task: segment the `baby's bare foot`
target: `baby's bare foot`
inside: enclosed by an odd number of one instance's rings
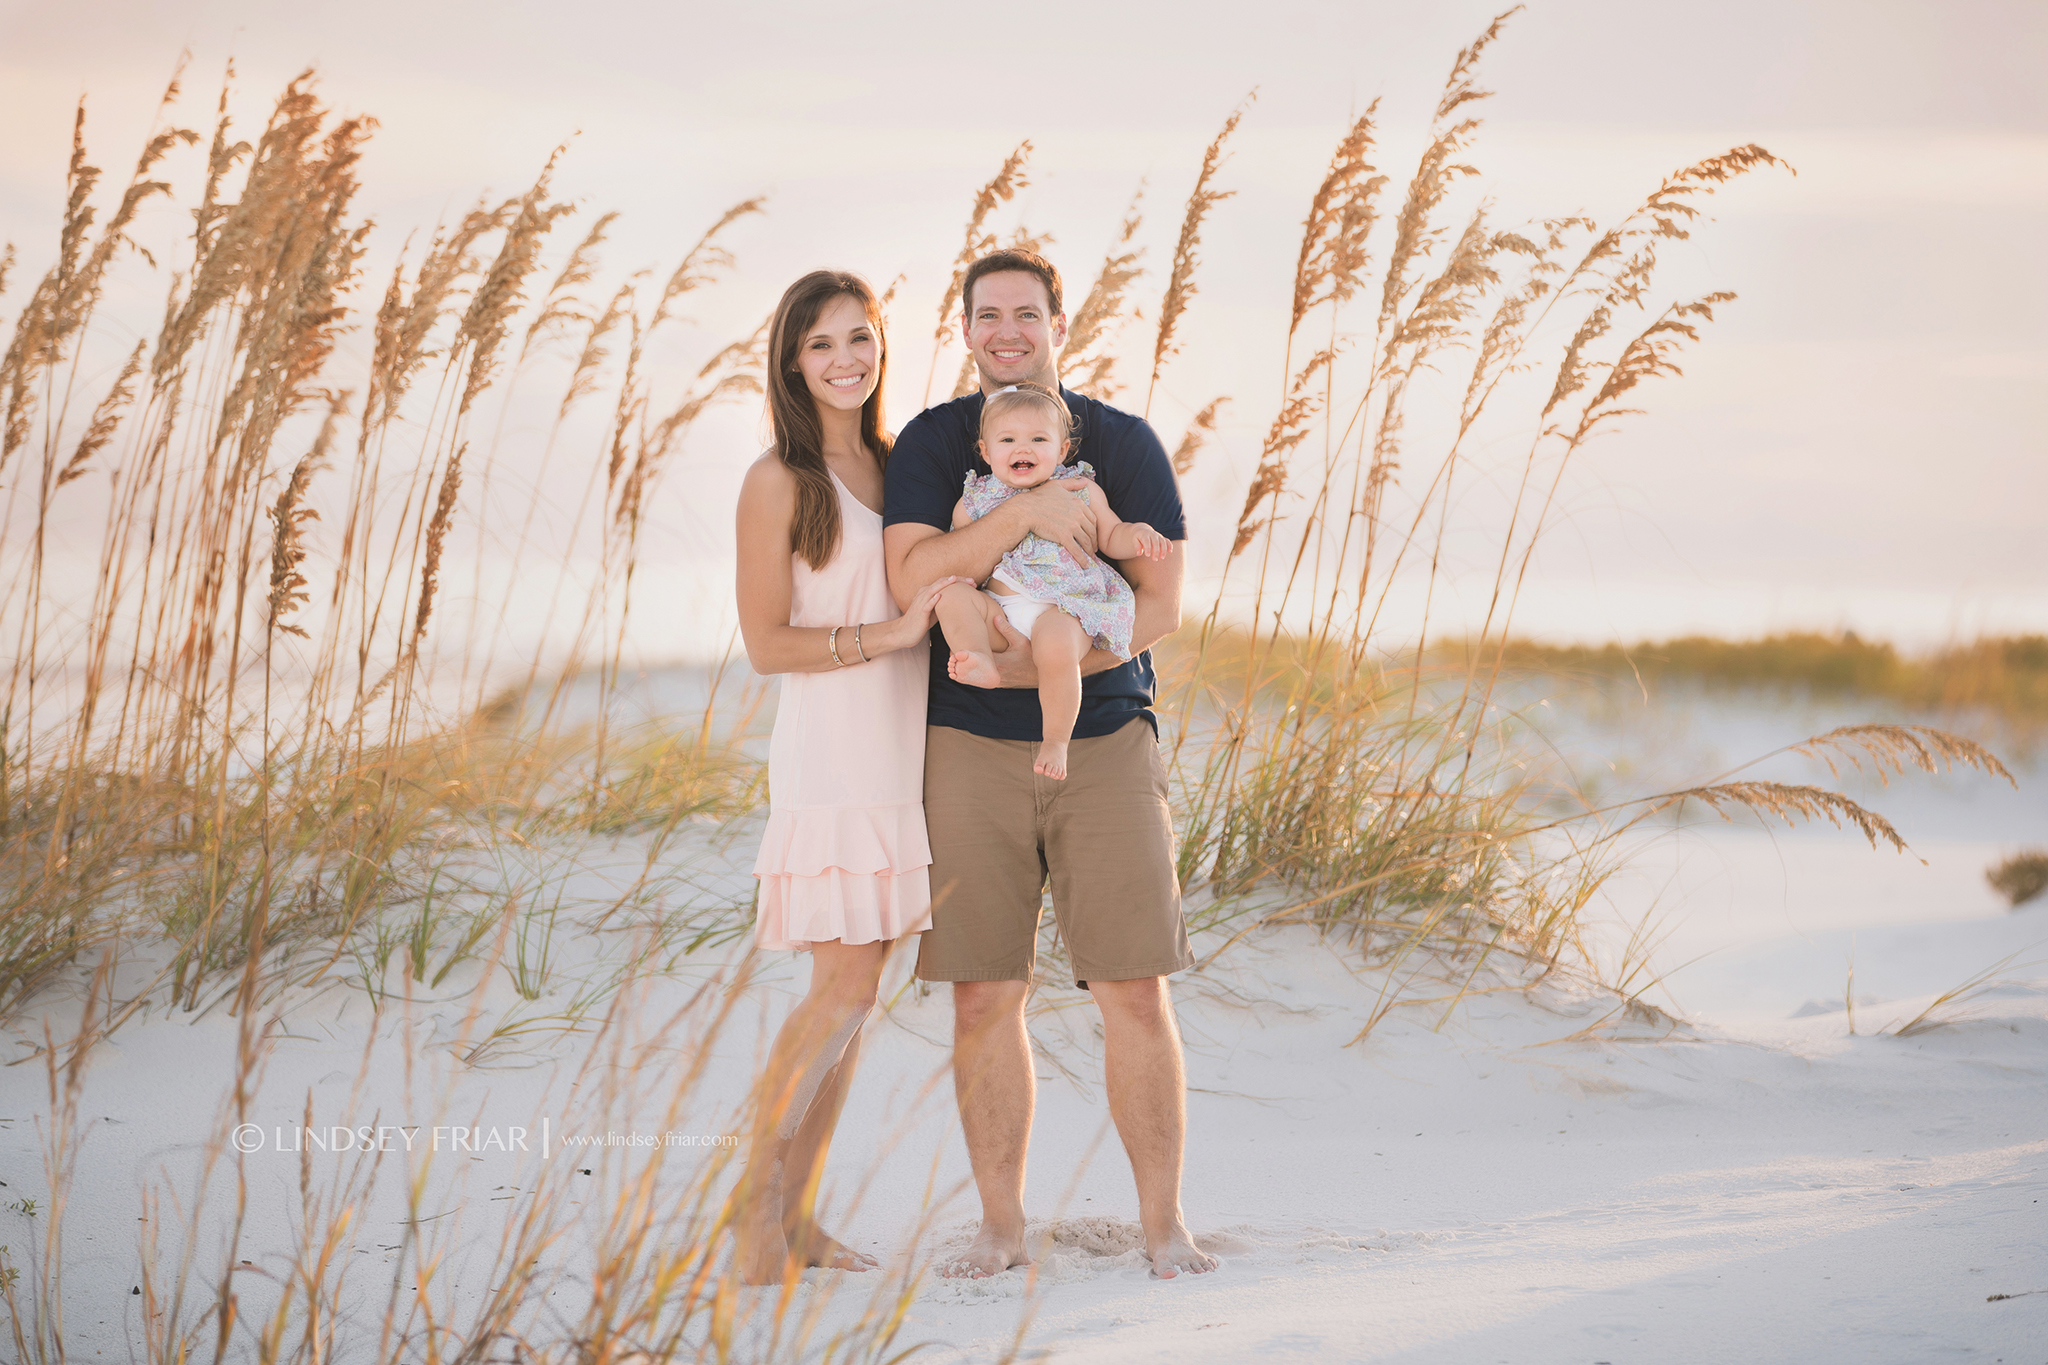
[[[994,688],[1000,685],[1000,677],[991,655],[963,650],[953,652],[948,659],[948,674],[955,681],[963,684],[985,688]]]
[[[1056,780],[1064,780],[1067,776],[1068,741],[1043,740],[1038,748],[1033,771]]]

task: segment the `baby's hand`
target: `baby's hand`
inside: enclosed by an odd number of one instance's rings
[[[1171,541],[1145,523],[1131,523],[1137,555],[1154,560],[1164,559],[1170,553]]]

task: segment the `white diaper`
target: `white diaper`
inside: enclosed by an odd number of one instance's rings
[[[1053,603],[1031,598],[1016,581],[998,568],[991,576],[991,581],[1000,582],[1011,589],[1011,595],[1000,595],[984,590],[1002,609],[1013,628],[1029,639],[1035,621],[1047,610],[1052,608]]]

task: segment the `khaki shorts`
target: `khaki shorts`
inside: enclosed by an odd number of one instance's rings
[[[1057,922],[1079,987],[1091,980],[1131,980],[1166,975],[1194,965],[1181,911],[1164,761],[1150,724],[1137,717],[1112,734],[1070,742],[1068,779],[1058,782],[1033,773],[1037,741],[986,738],[948,727],[928,727],[924,798],[931,848],[932,928],[920,937],[917,976],[934,981],[1031,980],[1044,887],[1050,879]]]

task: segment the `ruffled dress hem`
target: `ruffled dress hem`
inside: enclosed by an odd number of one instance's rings
[[[806,949],[813,942],[830,941],[858,944],[890,940],[930,929],[929,847],[921,802],[890,806],[772,809],[753,872],[760,882],[755,941],[761,949]]]

